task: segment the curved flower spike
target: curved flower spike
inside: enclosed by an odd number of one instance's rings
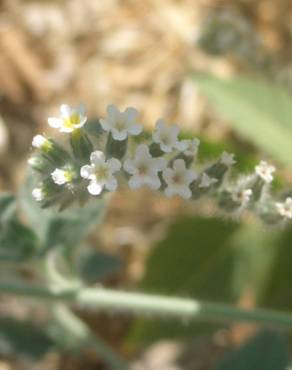
[[[60,132],[70,133],[77,129],[81,128],[86,122],[87,118],[85,115],[85,108],[82,104],[76,108],[72,108],[66,104],[62,104],[60,107],[60,118],[52,117],[48,118],[48,123],[51,127],[56,128],[60,130]]]
[[[103,152],[99,151],[94,151],[96,152],[91,153],[90,159],[91,163],[90,165],[86,165],[82,167],[80,173],[82,178],[90,180],[90,182],[87,188],[89,193],[93,195],[98,195],[102,192],[103,188],[105,188],[110,191],[115,191],[118,185],[116,178],[112,174],[120,170],[121,164],[119,160],[113,158],[106,160]]]
[[[188,169],[186,167],[185,161],[182,159],[176,159],[173,164],[173,168],[166,168],[162,173],[163,178],[167,184],[167,188],[165,190],[165,194],[167,197],[171,197],[175,195],[179,195],[184,198],[187,199],[191,198],[192,194],[189,187],[192,182],[197,179],[198,175],[194,170]]]
[[[129,107],[123,112],[120,112],[115,105],[109,105],[107,108],[107,115],[108,115],[106,119],[100,119],[100,123],[103,129],[108,132],[111,132],[113,139],[118,141],[122,141],[126,139],[130,135],[134,135],[132,136],[139,135],[142,131],[142,125],[138,124],[136,120],[138,116],[138,112],[136,109]]]
[[[129,181],[129,185],[131,189],[136,189],[144,185],[149,187],[154,190],[160,189],[161,183],[158,174],[158,172],[163,170],[166,166],[166,160],[163,158],[153,158],[150,153],[147,145],[142,144],[137,147],[134,159],[127,159],[124,164],[125,171],[132,175]]]

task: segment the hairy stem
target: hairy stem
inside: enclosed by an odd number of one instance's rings
[[[285,313],[269,310],[259,309],[247,310],[224,304],[205,302],[192,299],[180,298],[174,298],[155,295],[117,291],[100,288],[85,288],[63,289],[58,290],[28,285],[0,282],[0,292],[3,293],[59,302],[63,302],[81,307],[112,312],[125,312],[133,314],[140,314],[186,320],[198,320],[237,322],[252,322],[266,326],[279,327],[292,331],[292,314]]]

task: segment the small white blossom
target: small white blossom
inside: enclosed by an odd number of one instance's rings
[[[218,179],[210,177],[208,174],[204,173],[203,173],[200,184],[199,185],[200,188],[207,188],[211,186],[217,182],[218,182]]]
[[[232,153],[223,152],[221,156],[221,160],[220,158],[222,164],[227,165],[225,166],[230,167],[236,163],[236,161],[234,159],[234,154]]]
[[[35,200],[39,202],[43,200],[44,200],[45,196],[45,194],[42,188],[34,188],[32,191],[32,195]]]
[[[45,149],[50,147],[51,145],[50,141],[42,135],[37,135],[33,137],[32,144],[33,147],[39,149]]]
[[[196,156],[199,148],[200,142],[200,140],[196,138],[192,139],[194,140],[184,140],[180,143],[185,143],[187,147],[186,148],[183,152],[185,155],[190,156]]]
[[[172,152],[175,148],[181,151],[187,150],[186,149],[188,145],[186,140],[184,141],[180,141],[178,140],[179,128],[176,124],[169,126],[161,119],[159,119],[156,123],[155,129],[153,133],[153,141],[158,144],[159,144],[162,151],[168,153]]]
[[[261,161],[255,168],[256,174],[260,177],[267,183],[271,183],[273,180],[273,173],[274,173],[276,169],[273,165],[269,165],[267,162],[263,161]]]
[[[142,144],[137,147],[134,159],[127,159],[124,164],[124,168],[128,173],[132,175],[129,181],[129,187],[132,189],[136,189],[144,185],[149,187],[154,190],[160,189],[161,183],[158,174],[158,172],[163,170],[166,166],[166,160],[163,158],[153,158],[150,153],[147,145]]]
[[[138,111],[132,107],[128,107],[124,112],[120,112],[117,107],[113,105],[109,105],[107,108],[107,119],[100,119],[100,123],[103,129],[108,132],[111,132],[113,139],[118,141],[122,141],[126,139],[130,135],[134,136],[139,135],[142,131],[142,126],[136,122],[138,115]]]
[[[51,174],[51,176],[55,184],[59,185],[63,185],[72,181],[74,177],[74,173],[73,172],[69,170],[65,170],[57,168]]]
[[[113,158],[106,160],[103,152],[99,151],[94,151],[96,152],[91,153],[90,160],[91,164],[82,167],[80,173],[82,178],[90,180],[90,182],[87,188],[89,193],[92,195],[99,195],[105,187],[109,191],[115,191],[118,185],[116,178],[112,174],[120,170],[121,164],[119,160],[115,158]]]
[[[62,104],[60,107],[60,117],[52,117],[48,118],[48,122],[51,127],[56,128],[60,130],[60,132],[70,133],[77,129],[81,128],[86,123],[87,119],[85,115],[85,109],[83,104],[76,108],[72,108],[66,104]]]
[[[280,215],[286,218],[291,219],[292,219],[292,198],[290,197],[289,197],[284,201],[286,202],[280,203],[276,203],[276,207]]]
[[[173,163],[173,168],[168,168],[164,169],[162,174],[163,178],[167,184],[167,188],[165,189],[165,193],[167,197],[171,197],[175,195],[179,195],[184,198],[187,199],[191,198],[192,194],[189,187],[192,182],[197,179],[197,173],[191,169],[187,169],[184,159],[176,159]]]
[[[239,203],[244,204],[248,203],[251,199],[253,193],[252,189],[243,189],[245,190],[234,191],[232,194],[232,200]]]

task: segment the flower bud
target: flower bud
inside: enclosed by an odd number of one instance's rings
[[[85,132],[80,129],[75,129],[71,134],[70,141],[71,147],[74,155],[77,160],[86,161],[88,161],[90,157],[91,152],[94,150],[91,142],[87,135],[86,136]]]

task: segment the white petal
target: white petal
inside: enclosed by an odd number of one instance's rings
[[[189,144],[189,140],[185,140],[181,141],[177,141],[175,146],[178,150],[183,152],[184,151],[187,149],[190,143]]]
[[[63,126],[63,124],[60,128],[60,132],[66,133],[70,133],[74,131],[75,129],[75,127],[71,127]]]
[[[105,157],[103,152],[101,151],[95,151],[91,153],[90,158],[91,163],[96,164],[102,162],[106,161],[105,160]]]
[[[123,168],[124,166],[125,171],[129,173],[129,174],[133,174],[137,172],[136,166],[134,161],[130,159],[127,159],[124,163]]]
[[[174,172],[171,168],[167,168],[163,170],[162,175],[163,178],[166,182],[168,184],[172,183],[172,180]]]
[[[173,163],[173,168],[178,171],[185,171],[186,169],[185,161],[182,159],[176,159]]]
[[[112,158],[107,161],[107,164],[111,172],[113,173],[120,170],[121,168],[121,163],[118,159],[114,158]]]
[[[119,116],[120,111],[118,109],[115,105],[112,104],[107,106],[107,113],[110,118],[114,120],[116,120]]]
[[[177,190],[178,196],[179,194],[182,198],[186,199],[190,199],[192,195],[190,188],[187,186],[180,186]]]
[[[101,192],[103,188],[104,187],[95,181],[92,181],[87,188],[89,193],[93,195],[99,195]]]
[[[167,164],[167,162],[165,158],[160,157],[158,158],[153,158],[151,162],[151,168],[155,170],[160,171],[166,168]]]
[[[140,176],[134,175],[130,178],[130,179],[128,183],[130,188],[132,189],[136,189],[142,186],[143,185],[143,181],[142,183]]]
[[[113,176],[109,176],[106,182],[105,181],[105,186],[107,189],[107,190],[111,191],[115,191],[117,188],[118,184],[116,178]]]
[[[49,127],[50,126],[54,128],[60,128],[63,124],[63,120],[61,118],[49,117],[48,120]]]
[[[161,182],[158,176],[157,175],[155,176],[148,176],[146,182],[149,187],[154,190],[158,190],[160,188],[161,184]]]
[[[190,183],[197,179],[198,177],[197,173],[193,170],[187,170],[186,177],[186,178],[188,181],[188,183]]]
[[[172,146],[166,145],[164,143],[160,143],[160,147],[162,151],[168,153],[172,152]]]
[[[176,124],[174,124],[168,127],[168,128],[171,133],[171,134],[173,137],[177,137],[179,133],[180,129],[179,128]]]
[[[120,131],[113,127],[111,131],[112,133],[113,139],[118,141],[122,141],[126,139],[128,135],[128,133],[126,129]]]
[[[156,121],[155,130],[159,131],[163,130],[166,126],[166,125],[163,119],[159,119]]]
[[[89,165],[85,165],[81,167],[80,172],[81,177],[87,179],[93,174],[94,170],[95,169],[91,166]]]
[[[71,107],[67,104],[63,104],[60,106],[60,110],[62,117],[67,118],[71,116],[72,112],[72,111]]]
[[[142,125],[133,123],[128,126],[128,131],[131,135],[135,136],[140,134],[142,131]]]
[[[75,124],[74,127],[74,129],[83,127],[87,120],[87,118],[85,115],[84,117],[80,117],[80,122],[79,124]]]
[[[171,197],[173,197],[176,193],[175,189],[171,186],[168,186],[165,190],[165,195],[170,198]]]
[[[141,144],[136,148],[135,159],[138,160],[144,160],[151,159],[151,156],[149,151],[149,147],[145,144]]]
[[[110,131],[112,127],[111,122],[109,120],[105,119],[100,119],[99,121],[104,131]]]
[[[132,122],[137,118],[139,114],[137,110],[135,108],[129,107],[124,111],[126,112],[124,112],[127,118],[127,120]]]

